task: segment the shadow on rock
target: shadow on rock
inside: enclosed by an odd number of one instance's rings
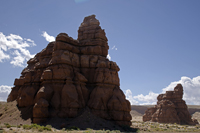
[[[18,107],[19,111],[21,112],[20,117],[25,120],[30,119],[31,118],[32,120],[32,113],[33,115],[32,109],[33,111],[33,106],[30,106],[26,107]]]
[[[41,125],[50,125],[55,128],[58,129],[62,129],[64,128],[70,130],[86,130],[90,129],[97,130],[118,130],[122,132],[137,132],[138,130],[139,129],[132,128],[128,126],[120,126],[114,123],[116,122],[112,121],[111,121],[103,119],[91,113],[89,109],[87,108],[83,110],[82,114],[74,118],[58,118],[60,117],[49,118],[46,123],[41,123]]]

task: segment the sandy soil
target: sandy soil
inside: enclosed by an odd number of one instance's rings
[[[85,130],[88,128],[96,130],[114,130],[125,131],[129,130],[132,131],[136,131],[135,129],[122,126],[122,127],[116,124],[112,121],[105,120],[96,116],[92,114],[88,108],[87,108],[82,111],[82,114],[75,118],[49,118],[47,122],[47,123],[40,124],[41,126],[50,125],[55,129],[63,129],[61,128],[71,129],[71,127],[77,127],[81,130]],[[31,119],[32,109],[31,107],[23,108],[18,108],[17,106],[17,102],[15,101],[7,103],[1,103],[0,106],[0,126],[6,128],[6,124],[8,124],[12,126],[24,125],[26,124],[30,125],[31,123]],[[12,130],[14,130],[14,127],[12,127]]]
[[[65,132],[62,128],[68,129],[73,126],[81,128],[80,129],[80,131],[69,131],[79,133],[83,132],[98,132],[99,129],[102,132],[110,130],[116,130],[112,132],[126,131],[125,130],[124,128],[117,125],[110,121],[107,121],[98,117],[97,117],[91,113],[90,113],[89,109],[85,109],[81,115],[76,118],[72,119],[63,119],[57,118],[51,119],[45,124],[52,125],[52,132]],[[38,130],[24,130],[21,125],[21,128],[18,128],[15,126],[20,125],[31,124],[31,121],[30,116],[32,108],[28,108],[20,109],[16,106],[16,101],[8,103],[4,102],[0,102],[0,127],[2,127],[3,127],[4,132],[38,132]],[[184,131],[191,132],[200,132],[200,125],[192,126],[185,125],[171,124],[164,124],[149,122],[144,122],[142,121],[142,117],[147,108],[152,107],[151,105],[149,106],[139,106],[133,105],[131,106],[132,110],[130,113],[131,113],[132,117],[132,123],[131,130],[136,132],[136,128],[140,130],[140,132],[186,132]],[[197,119],[200,124],[200,106],[194,105],[188,105],[189,111],[193,118]],[[11,124],[11,128],[6,128],[5,123]],[[2,132],[1,128],[0,128],[0,133]],[[26,115],[21,115],[24,114]]]
[[[1,122],[0,126],[1,125],[5,123],[8,123],[12,125],[28,124],[31,124],[31,120],[29,116],[30,113],[28,113],[30,109],[28,108],[25,110],[19,110],[17,106],[16,107],[17,102],[15,101],[7,103],[4,102],[1,102],[0,105],[0,124]],[[22,113],[24,114],[26,115],[22,115]]]

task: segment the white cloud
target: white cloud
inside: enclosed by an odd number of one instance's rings
[[[4,53],[4,52],[0,47],[0,62],[3,62],[3,60],[8,59],[10,59],[10,56],[8,54]]]
[[[133,96],[131,90],[129,89],[125,91],[126,99],[130,101],[131,105],[139,105],[137,104],[144,105],[151,105],[156,104],[157,101],[156,100],[158,95],[157,93],[149,92],[149,94],[144,96],[143,94],[137,95],[138,96]]]
[[[49,33],[48,35],[46,31],[43,31],[42,37],[43,36],[46,40],[46,41],[50,42],[55,41],[55,37],[49,35]]]
[[[112,48],[112,50],[117,50],[116,46],[114,45]]]
[[[137,95],[138,96],[134,96],[132,97],[138,101],[142,102],[144,102],[140,104],[147,105],[151,105],[156,104],[157,100],[157,98],[158,94],[156,93],[154,93],[150,91],[149,94],[144,96],[143,94]]]
[[[200,103],[200,76],[195,77],[192,79],[188,77],[183,76],[179,81],[171,82],[167,87],[162,89],[161,93],[158,94],[165,93],[166,91],[173,90],[175,86],[179,83],[181,83],[183,87],[184,92],[183,99],[184,100],[186,101],[186,104],[193,105],[199,105]],[[156,104],[157,100],[158,93],[150,92],[149,93],[149,94],[144,96],[143,94],[137,95],[138,96],[133,96],[131,90],[130,91],[129,89],[125,91],[126,98],[132,103],[130,104],[136,104],[145,105]]]
[[[129,90],[129,89],[125,91],[125,93],[126,99],[130,101],[131,105],[137,105],[138,103],[138,101],[137,101],[133,98],[131,90]]]
[[[9,62],[15,66],[24,67],[23,64],[25,60],[24,56],[23,58],[22,55],[18,52],[20,51],[16,50],[13,52],[13,55],[17,55],[11,60],[13,61]]]
[[[111,60],[111,57],[108,53],[107,58],[107,59]]]
[[[30,58],[34,57],[34,55],[30,54],[29,50],[27,50],[27,47],[36,46],[36,45],[33,40],[24,38],[24,39],[20,36],[19,35],[11,34],[7,36],[0,32],[0,62],[3,62],[5,60],[11,60],[10,63],[15,66],[24,67],[26,63]]]
[[[6,101],[8,96],[11,91],[12,86],[1,85],[0,88],[0,101]]]

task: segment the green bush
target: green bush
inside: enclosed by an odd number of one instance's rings
[[[23,129],[29,130],[30,128],[31,130],[31,125],[23,125]]]
[[[110,130],[106,130],[105,133],[110,133]]]
[[[81,129],[75,126],[73,126],[66,129],[71,130],[79,130]]]
[[[50,125],[46,125],[47,128],[51,129],[53,127]]]
[[[3,124],[7,127],[5,128],[10,128],[12,126],[7,123],[5,123]]]
[[[41,127],[38,127],[38,131],[42,132],[44,130],[43,126],[39,126]]]
[[[22,125],[17,125],[17,128],[20,128],[21,126]]]
[[[49,131],[51,131],[52,126],[50,125],[45,126],[41,126],[36,124],[33,124],[29,125],[23,125],[23,129],[28,129],[26,130],[32,129],[36,129],[41,132],[44,130]]]
[[[30,125],[31,129],[33,128],[37,129],[41,126],[36,124],[32,124]]]
[[[159,128],[155,128],[155,131],[161,131],[163,130]]]
[[[43,127],[43,130],[52,131],[51,129],[52,127],[51,128],[48,124],[47,126]]]

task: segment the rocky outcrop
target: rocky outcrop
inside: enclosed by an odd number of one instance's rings
[[[7,102],[17,100],[18,106],[22,108],[29,106],[33,106],[33,122],[38,123],[45,122],[48,118],[53,117],[70,118],[78,116],[85,107],[89,108],[92,113],[102,118],[113,121],[120,125],[131,125],[130,104],[125,98],[125,96],[119,86],[119,78],[118,74],[119,68],[115,62],[110,61],[105,57],[107,56],[109,47],[107,41],[104,30],[101,29],[99,21],[93,15],[85,18],[81,24],[78,31],[78,38],[76,41],[65,33],[61,33],[56,37],[56,41],[49,43],[48,46],[39,53],[33,58],[28,61],[28,65],[22,72],[20,78],[15,79],[14,86],[7,100]]]
[[[186,104],[184,100],[182,100],[183,94],[183,88],[181,84],[177,84],[177,85],[174,89],[174,91],[167,91],[165,92],[167,93],[158,95],[157,100],[158,100],[157,105],[156,104],[153,108],[149,108],[149,109],[145,111],[145,113],[143,117],[143,121],[149,121],[163,123],[172,123],[183,124],[187,124],[191,125],[198,124],[198,121],[194,119],[191,119],[191,116],[189,112]]]

